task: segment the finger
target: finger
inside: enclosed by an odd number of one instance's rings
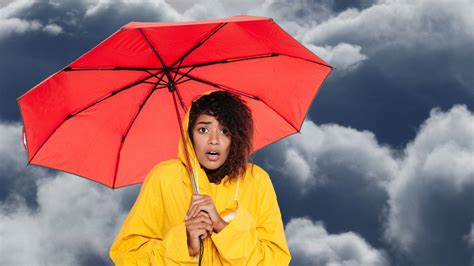
[[[194,209],[195,211],[196,206],[202,203],[203,202],[205,202],[205,200],[197,200],[199,201],[192,202],[192,203],[187,212],[186,215],[187,219],[188,217],[192,217],[191,213],[195,214]]]
[[[200,238],[204,240],[204,239],[208,237],[208,232],[206,231],[204,232],[207,232],[201,235],[200,234]]]
[[[212,225],[212,221],[209,217],[209,215],[205,212],[201,211],[203,212],[200,212],[198,217],[200,217],[202,221],[210,225]]]
[[[194,231],[194,233],[198,236],[203,236],[203,238],[204,238],[210,235],[210,231],[211,232],[213,231],[208,229],[210,228],[206,227],[199,227],[201,228],[196,228]]]
[[[194,225],[202,223],[208,224],[212,226],[212,221],[208,218],[206,214],[203,213],[198,216],[190,219],[186,221],[186,225],[189,226],[193,227]]]
[[[213,227],[207,223],[201,221],[189,225],[189,227],[187,227],[188,232],[191,234],[195,235],[204,230],[210,233],[211,232],[213,232]]]
[[[196,205],[196,206],[192,211],[190,214],[190,217],[194,217],[196,216],[202,211],[208,212],[209,207],[210,207],[209,205],[199,204],[200,205]]]
[[[200,195],[193,195],[190,202],[191,206],[194,202],[199,201],[204,199],[206,198]]]
[[[213,201],[207,198],[201,198],[203,199],[199,199],[192,201],[192,202],[190,206],[190,208],[191,208],[196,205],[208,202],[212,202]]]
[[[210,197],[209,195],[201,194],[193,194],[192,197],[192,199],[209,198]]]
[[[189,210],[188,211],[187,217],[195,217],[197,213],[197,209],[199,208],[200,204],[193,204]]]
[[[210,233],[211,232],[213,231],[213,227],[210,225],[206,223],[201,222],[201,224],[200,222],[197,226],[197,229],[201,229],[205,230]]]
[[[189,209],[188,207],[187,215],[189,218],[190,211],[195,205],[200,204],[204,202],[212,203],[213,204],[212,198],[211,197],[207,195],[193,194],[192,200],[191,201]]]
[[[203,229],[195,229],[190,232],[191,237],[194,238],[199,239],[200,236],[203,235],[207,234],[207,231]]]

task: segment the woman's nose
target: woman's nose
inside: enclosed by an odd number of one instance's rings
[[[209,143],[212,144],[218,144],[219,142],[218,136],[217,132],[211,132],[209,139]]]

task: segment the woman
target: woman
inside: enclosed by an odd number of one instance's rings
[[[185,144],[180,140],[177,160],[164,161],[155,166],[146,177],[136,201],[124,223],[110,250],[110,257],[118,265],[194,265],[198,262],[200,243],[200,238],[203,239],[202,265],[288,265],[291,258],[286,241],[279,207],[274,189],[268,174],[260,167],[247,162],[252,148],[253,126],[251,112],[238,96],[226,92],[216,91],[202,96],[193,103],[183,122]],[[194,194],[187,167],[191,163],[199,194]]]

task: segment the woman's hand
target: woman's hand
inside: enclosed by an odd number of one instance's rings
[[[199,253],[200,249],[200,243],[199,238],[203,239],[209,236],[213,232],[212,223],[207,214],[202,212],[197,215],[185,221],[186,226],[187,240],[189,255],[194,256]]]
[[[212,227],[214,232],[219,233],[227,224],[220,216],[217,211],[211,197],[207,195],[193,194],[192,198],[191,205],[186,215],[186,219],[192,218],[198,215],[203,212],[208,215],[212,223]]]

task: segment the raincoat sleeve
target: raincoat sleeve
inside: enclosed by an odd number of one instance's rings
[[[258,204],[259,208],[257,217],[253,217],[251,213],[240,205],[235,216],[222,231],[216,234],[212,234],[211,237],[218,251],[220,258],[224,265],[288,265],[291,259],[291,256],[286,241],[280,210],[277,201],[276,194],[268,174],[262,168],[261,182],[258,191],[252,191],[248,193],[258,193],[257,199],[259,200],[253,204]]]
[[[110,250],[110,257],[116,265],[195,265],[197,260],[196,256],[193,257],[189,256],[187,243],[186,228],[184,221],[172,228],[164,235],[162,231],[162,225],[164,212],[160,180],[161,170],[155,166],[146,177],[136,201],[124,223]]]

